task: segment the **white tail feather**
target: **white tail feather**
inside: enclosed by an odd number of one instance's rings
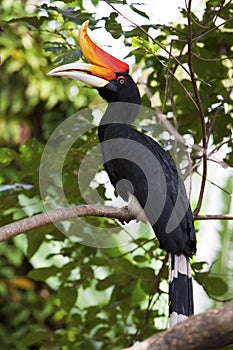
[[[193,299],[192,284],[191,269],[190,265],[189,258],[182,254],[178,255],[174,254],[170,254],[169,275],[169,323],[170,327],[184,320],[189,316],[193,314]]]

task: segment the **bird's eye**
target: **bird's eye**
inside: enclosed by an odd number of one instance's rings
[[[117,82],[120,86],[124,86],[126,83],[126,78],[124,76],[120,76],[117,78]]]

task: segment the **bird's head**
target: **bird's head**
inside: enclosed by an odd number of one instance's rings
[[[129,74],[129,68],[128,64],[114,57],[96,45],[90,38],[87,33],[88,25],[88,21],[84,22],[79,31],[78,40],[81,50],[88,63],[75,62],[57,67],[49,72],[48,75],[53,76],[62,76],[80,81],[97,89],[102,97],[109,102],[125,102],[137,104],[140,104],[140,95],[137,86]]]

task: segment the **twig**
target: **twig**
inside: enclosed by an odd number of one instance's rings
[[[143,319],[140,326],[137,330],[136,332],[131,339],[132,342],[134,342],[140,332],[146,333],[145,332],[145,328],[148,324],[149,319],[150,315],[152,302],[154,297],[156,293],[159,289],[159,285],[166,269],[169,256],[167,253],[162,261],[162,265],[157,275],[156,276],[152,290],[149,295],[148,303],[147,306],[145,314],[145,319]]]
[[[232,87],[230,87],[223,99],[222,99],[220,104],[218,106],[215,113],[208,130],[207,137],[207,145],[210,139],[210,137],[213,131],[214,126],[219,115],[221,109],[219,108],[223,106],[227,98],[230,96],[233,89]]]
[[[145,34],[147,35],[147,37],[151,39],[153,43],[157,44],[160,48],[164,50],[169,56],[169,50],[168,50],[158,41],[151,36],[144,28],[128,18],[121,12],[108,0],[104,0],[108,5],[112,7],[114,11],[115,11],[121,16],[134,26],[139,29]],[[185,72],[190,76],[190,72],[185,67],[175,56],[171,54],[170,56],[174,59]]]
[[[154,107],[154,110],[156,115],[161,122],[165,127],[175,138],[177,140],[182,144],[187,146],[190,147],[195,148],[198,152],[202,151],[202,147],[198,145],[188,145],[185,139],[184,138],[173,126],[165,117],[161,111],[158,107]],[[151,92],[146,85],[147,84],[143,84],[143,82],[140,77],[138,80],[139,83],[143,85],[144,91],[148,98],[152,100],[153,96]]]
[[[203,147],[203,146],[196,144],[192,144],[188,143],[186,139],[180,134],[176,128],[174,128],[172,124],[166,118],[158,107],[154,107],[154,110],[156,115],[160,121],[165,127],[175,138],[178,141],[182,144],[194,150],[203,154],[207,154],[206,148],[205,150]],[[145,93],[149,99],[153,100],[153,96],[152,94],[145,83],[144,84],[140,77],[138,80],[138,83],[142,85]]]
[[[165,83],[164,96],[161,110],[162,112],[163,114],[164,112],[164,110],[166,102],[168,92],[168,88],[169,76],[171,69],[171,59],[172,51],[173,39],[171,42],[169,54],[168,63]],[[173,77],[175,76],[173,73]]]
[[[213,23],[214,25],[219,15],[223,9],[224,5],[226,0],[222,0],[218,7],[219,7],[219,8],[216,14],[215,13],[215,17],[213,19]],[[228,4],[225,6],[226,7]]]
[[[233,215],[229,214],[205,214],[201,215],[199,215],[193,220],[233,220]]]
[[[158,291],[159,285],[166,269],[167,263],[169,258],[169,254],[166,254],[166,255],[162,261],[162,265],[158,273],[154,282],[153,288],[150,294],[146,311],[145,319],[143,327],[148,323],[150,314],[150,309],[155,293]]]
[[[203,107],[199,92],[198,90],[196,77],[193,66],[192,57],[193,57],[192,50],[192,44],[193,46],[192,37],[192,29],[191,14],[191,10],[192,0],[189,0],[188,3],[187,9],[188,27],[188,64],[190,72],[191,79],[195,96],[196,101],[200,115],[201,120],[202,132],[202,145],[205,152],[203,152],[203,170],[201,186],[198,200],[197,205],[194,211],[194,217],[197,216],[200,210],[202,204],[204,193],[206,181],[207,171],[207,156],[206,152],[207,148],[207,138],[206,131],[205,116]]]
[[[197,42],[202,38],[212,32],[218,29],[226,24],[231,22],[233,21],[233,17],[232,17],[227,20],[223,22],[217,26],[215,26],[194,38],[193,39],[193,43]]]
[[[227,191],[227,190],[216,183],[207,178],[206,181],[212,185],[213,186],[214,186],[226,194],[231,197],[233,196],[231,192]],[[197,171],[199,170],[195,170],[196,174],[198,174],[199,176],[203,176]],[[197,216],[200,217],[200,216],[201,215]]]
[[[224,140],[220,143],[213,149],[208,153],[208,158],[209,158],[215,153],[223,146],[226,144],[228,144],[231,140],[232,142],[232,137],[227,138],[229,139]]]
[[[198,59],[205,62],[215,62],[227,60],[231,60],[233,57],[233,55],[226,56],[217,58],[206,58],[201,56],[196,53],[193,52],[193,56],[194,56]],[[211,87],[211,84],[208,84],[209,87]]]

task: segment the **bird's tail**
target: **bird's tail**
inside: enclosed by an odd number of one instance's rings
[[[170,327],[184,320],[188,317],[193,314],[193,295],[192,280],[190,263],[189,258],[182,254],[178,255],[173,253],[170,256],[170,261],[169,272],[170,276],[169,281],[169,321]]]

